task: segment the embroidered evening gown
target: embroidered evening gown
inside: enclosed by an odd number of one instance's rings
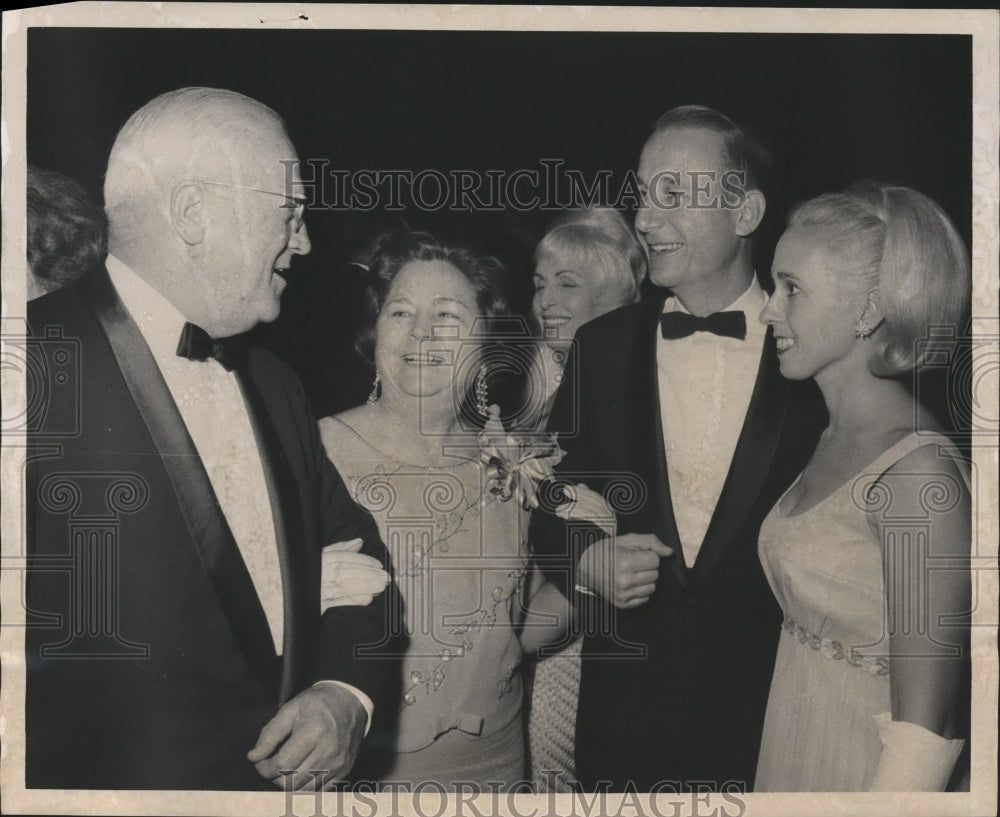
[[[522,606],[521,591],[527,564],[527,519],[516,498],[504,501],[491,493],[484,468],[476,459],[479,450],[470,451],[452,467],[432,468],[404,464],[374,448],[336,417],[320,420],[320,431],[327,453],[347,483],[356,501],[371,512],[393,559],[394,577],[404,602],[405,625],[411,642],[403,660],[399,723],[392,760],[380,778],[395,781],[434,780],[450,790],[457,781],[510,783],[524,778],[524,732],[522,720],[521,648],[514,629]]]
[[[886,451],[862,472],[825,499],[801,513],[787,516],[780,500],[761,526],[759,551],[765,573],[785,615],[769,697],[754,791],[866,791],[873,777],[881,749],[875,715],[891,711],[888,646],[885,624],[886,601],[883,579],[882,548],[863,510],[867,501],[878,507],[887,498],[877,481],[893,465],[921,446],[936,445],[953,454],[954,446],[942,435],[911,434]]]

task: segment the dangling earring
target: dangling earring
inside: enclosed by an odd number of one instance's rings
[[[487,394],[487,385],[486,381],[487,367],[484,362],[479,368],[475,380],[475,387],[476,409],[479,414],[484,417],[488,417]]]
[[[856,322],[854,331],[856,338],[867,340],[877,329],[881,325],[883,318],[878,316],[878,320],[873,321],[868,315],[869,310],[877,310],[873,297],[875,290],[873,289],[868,294],[866,304],[862,314]]]
[[[381,395],[381,384],[379,372],[376,370],[373,386],[372,390],[367,399],[367,405],[373,405],[378,401]]]

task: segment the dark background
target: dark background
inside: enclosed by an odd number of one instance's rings
[[[916,187],[942,204],[967,242],[971,240],[971,37],[955,35],[867,35],[224,30],[212,29],[82,29],[38,28],[28,34],[27,154],[29,162],[72,175],[99,198],[107,156],[116,132],[131,113],[155,95],[185,85],[220,86],[243,92],[275,108],[285,119],[301,158],[329,159],[329,168],[437,170],[538,169],[541,158],[558,159],[589,177],[606,168],[619,180],[637,164],[639,150],[659,115],[675,105],[701,102],[742,121],[771,147],[776,159],[776,178],[758,248],[758,269],[766,270],[789,203],[869,177]],[[532,250],[552,213],[428,213],[409,210],[405,216],[412,225],[433,228],[501,256],[513,269],[515,309],[528,309]],[[306,214],[314,252],[295,261],[286,303],[305,277],[330,274],[338,262],[339,213],[313,210]]]
[[[788,203],[868,176],[916,187],[942,204],[968,242],[971,222],[971,38],[957,35],[820,35],[350,31],[264,31],[191,29],[45,29],[29,31],[27,145],[28,161],[69,174],[99,196],[106,159],[115,134],[129,114],[160,92],[187,85],[230,87],[271,105],[285,118],[301,157],[329,159],[331,167],[347,169],[537,169],[541,158],[559,158],[588,177],[606,167],[618,178],[632,168],[656,118],[673,105],[708,103],[745,123],[769,144],[776,157],[778,187],[769,192],[769,220],[762,244],[772,244]],[[488,243],[490,231],[541,230],[550,214],[454,216],[410,213],[410,219],[457,222]],[[322,269],[333,249],[323,240],[337,213],[313,212],[308,215],[315,253],[300,266]]]

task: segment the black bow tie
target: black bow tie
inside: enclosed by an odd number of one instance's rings
[[[241,367],[245,359],[245,343],[242,336],[217,339],[211,338],[204,330],[187,321],[183,328],[177,348],[177,356],[197,361],[205,361],[210,358],[215,359],[228,371]]]
[[[730,311],[713,313],[705,317],[700,317],[684,312],[674,311],[665,313],[660,316],[660,325],[662,338],[671,340],[687,337],[699,331],[709,332],[721,336],[744,340],[746,336],[746,320],[745,313],[741,311]]]

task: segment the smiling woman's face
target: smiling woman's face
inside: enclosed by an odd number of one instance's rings
[[[478,314],[475,289],[463,274],[448,262],[437,260],[407,262],[395,276],[376,322],[375,360],[384,391],[414,397],[451,396],[456,372],[469,368],[463,364],[465,356],[475,353],[478,346],[469,336]]]
[[[835,252],[831,250],[831,238],[815,227],[794,226],[788,229],[781,237],[775,250],[772,271],[775,288],[760,316],[761,321],[773,327],[781,373],[787,378],[798,380],[815,377],[820,381],[830,373],[860,365],[866,368],[869,351],[866,341],[858,339],[855,333],[856,320],[865,312],[868,288],[867,280],[850,273],[858,264],[846,250]]]
[[[625,269],[625,261],[621,262],[622,269],[615,270],[599,256],[593,253],[551,251],[544,251],[539,258],[534,275],[535,294],[533,301],[533,313],[542,330],[545,343],[553,349],[566,349],[582,324],[632,301],[634,289],[630,273]]]

